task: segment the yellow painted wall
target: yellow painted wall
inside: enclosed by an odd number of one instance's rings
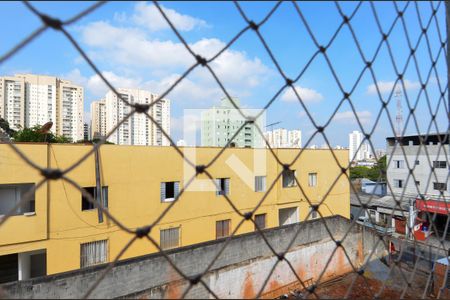
[[[47,273],[51,274],[80,268],[80,244],[108,238],[109,248],[109,259],[112,260],[133,236],[121,230],[109,220],[99,224],[97,210],[81,211],[81,192],[69,183],[59,180],[43,185],[36,193],[36,216],[12,216],[0,229],[0,255],[43,249],[47,249]],[[160,183],[167,181],[181,181],[181,188],[185,185],[183,160],[172,147],[156,147],[104,145],[100,148],[102,184],[109,189],[109,212],[128,228],[133,229],[152,223],[170,204],[160,202]],[[342,175],[331,189],[331,185],[342,172],[330,151],[305,149],[292,167],[305,193],[301,193],[298,187],[282,188],[281,176],[255,214],[266,213],[267,227],[279,226],[278,209],[289,207],[298,207],[300,220],[304,220],[309,211],[309,205],[306,201],[306,196],[316,204],[329,192],[320,212],[325,216],[336,214],[349,218],[350,211],[349,181]],[[233,231],[242,218],[234,212],[223,196],[216,196],[215,191],[186,191],[151,232],[151,236],[159,242],[159,229],[180,227],[181,247],[215,239],[215,223],[219,220],[230,219]],[[263,196],[264,192],[254,192],[227,163],[231,157],[238,158],[248,169],[253,170],[253,149],[231,148],[225,151],[216,162],[207,169],[214,178],[230,178],[231,184],[229,197],[240,211],[245,212],[252,210]],[[91,150],[92,146],[85,145],[41,144],[17,144],[20,150],[40,166],[65,169]],[[43,177],[20,159],[8,145],[0,143],[0,184],[38,182]],[[92,155],[67,175],[82,187],[95,186],[95,167],[94,156]],[[282,169],[269,150],[257,150],[265,152],[266,174],[266,182],[267,190]],[[144,238],[135,242],[122,257],[128,258],[156,252],[156,248]],[[196,165],[206,164],[219,152],[221,148],[181,148],[185,151],[195,151]],[[283,163],[290,163],[299,153],[299,149],[275,149],[276,154]],[[333,150],[337,160],[344,166],[348,165],[348,152],[344,150]],[[318,187],[308,187],[308,173],[318,173]],[[246,221],[236,234],[254,231],[254,224]],[[200,174],[198,179],[207,179],[206,174]]]

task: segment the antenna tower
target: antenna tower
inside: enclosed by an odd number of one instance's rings
[[[395,97],[397,105],[396,125],[396,134],[397,136],[401,136],[403,128],[403,120],[402,101],[402,92],[400,88],[398,87],[395,92]]]

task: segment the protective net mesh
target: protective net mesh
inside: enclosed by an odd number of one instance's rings
[[[289,170],[316,136],[322,137],[341,171],[320,201],[316,202],[306,196],[306,200],[313,209],[308,213],[307,220],[311,214],[318,214],[335,247],[328,260],[328,264],[338,249],[342,249],[355,275],[346,288],[346,298],[351,294],[358,279],[372,298],[382,294],[386,284],[376,288],[370,286],[363,274],[372,254],[380,243],[389,251],[389,244],[381,232],[379,240],[362,266],[355,266],[343,243],[354,226],[358,226],[356,217],[352,220],[344,235],[337,240],[319,209],[340,178],[351,180],[349,173],[351,163],[342,166],[333,149],[326,131],[343,105],[349,105],[351,114],[363,136],[360,146],[367,143],[378,162],[379,158],[372,139],[384,113],[388,121],[383,125],[396,142],[390,151],[402,154],[408,174],[405,182],[413,181],[417,183],[414,171],[417,166],[409,162],[402,137],[408,128],[422,138],[416,157],[422,152],[426,153],[429,176],[425,190],[432,190],[434,181],[439,180],[434,162],[438,157],[427,152],[427,137],[433,133],[440,133],[438,155],[444,155],[447,167],[450,162],[448,155],[448,81],[438,75],[447,64],[446,59],[447,36],[446,28],[442,28],[442,19],[446,14],[446,2],[429,1],[427,13],[422,12],[417,2],[391,2],[388,9],[395,13],[395,18],[389,20],[381,15],[378,4],[373,2],[358,2],[350,13],[345,13],[340,2],[333,3],[340,20],[328,41],[310,23],[302,2],[277,2],[262,20],[252,20],[239,2],[234,2],[234,7],[246,24],[223,48],[211,57],[204,57],[195,52],[158,1],[154,1],[154,5],[179,40],[196,61],[176,81],[153,102],[148,105],[129,103],[104,75],[74,37],[66,28],[76,23],[85,16],[93,13],[107,2],[98,2],[82,12],[67,20],[61,20],[54,16],[49,16],[36,9],[32,3],[24,2],[25,6],[42,21],[42,25],[9,51],[0,57],[0,66],[47,30],[55,30],[64,35],[86,62],[123,103],[130,107],[129,113],[86,154],[79,158],[76,163],[65,169],[46,169],[37,164],[10,141],[9,146],[30,166],[42,173],[42,180],[6,215],[0,221],[0,228],[12,216],[14,211],[29,199],[35,191],[51,180],[61,180],[76,188],[112,222],[132,237],[108,264],[96,281],[90,285],[84,297],[89,297],[106,275],[115,265],[128,248],[138,239],[148,239],[158,250],[177,273],[190,283],[181,296],[185,297],[193,286],[201,284],[213,297],[218,297],[203,279],[204,275],[210,270],[244,222],[253,222],[257,232],[278,259],[269,272],[263,285],[257,289],[256,299],[262,294],[271,276],[278,264],[283,263],[295,276],[303,289],[302,297],[321,297],[317,292],[321,287],[322,278],[327,268],[323,269],[318,278],[308,283],[300,276],[286,256],[302,228],[301,223],[296,234],[280,253],[275,250],[253,217],[285,170]],[[306,117],[315,128],[303,148],[297,150],[293,161],[282,161],[265,139],[269,152],[281,167],[281,171],[276,177],[251,212],[240,212],[231,196],[224,194],[222,198],[242,219],[233,229],[221,248],[203,271],[195,275],[185,275],[149,233],[161,222],[173,207],[183,200],[183,194],[197,175],[204,174],[214,182],[214,176],[209,169],[223,154],[246,125],[254,123],[259,133],[265,140],[263,130],[255,120],[262,115],[248,116],[235,102],[211,64],[245,34],[253,34],[259,40],[283,82],[275,94],[267,98],[264,107],[266,111],[278,100],[282,92],[291,89]],[[167,206],[158,218],[136,229],[131,229],[123,224],[77,182],[68,177],[68,173],[94,154],[117,129],[134,114],[143,114],[160,130],[180,156],[191,167],[195,169],[195,175],[185,183],[174,201]],[[224,94],[230,99],[233,106],[246,121],[234,134],[230,141],[211,160],[208,164],[196,165],[185,156],[161,125],[148,113],[151,107],[166,97],[196,68],[206,69]],[[263,33],[264,27],[281,6],[287,6],[298,15],[296,26],[305,29],[315,49],[294,78],[288,78]],[[320,124],[295,86],[314,62],[320,59],[324,59],[323,72],[329,72],[341,98],[326,122]],[[372,127],[368,128],[355,107],[354,91],[359,87],[362,76],[370,76],[373,81],[373,88],[379,102],[379,110],[372,113],[376,117]],[[355,72],[350,84],[339,76],[343,71],[336,67],[335,56],[330,54],[333,45],[343,31],[349,32],[348,47],[356,47],[355,65],[362,65],[359,73]],[[363,8],[373,17],[368,22],[374,23],[376,30],[364,33],[370,35],[373,43],[371,54],[366,53],[356,30],[352,22]],[[386,94],[386,85],[381,85],[374,67],[381,51],[387,51],[388,59],[381,62],[392,66],[395,81]],[[407,104],[404,128],[396,128],[395,113],[389,110],[389,104],[395,102],[395,92],[399,88],[403,94]],[[416,259],[411,271],[406,275],[397,263],[391,264],[386,282],[397,269],[403,282],[401,296],[405,295],[414,281],[420,260]],[[448,253],[447,226],[443,232],[436,227],[434,213],[426,211],[438,241],[432,246],[444,253]],[[387,192],[392,194],[395,206],[390,213],[391,219],[397,213],[406,217],[402,205],[407,197],[406,183],[401,194],[393,193],[392,181],[387,181]],[[354,186],[350,185],[351,191],[359,205],[368,214],[367,225],[375,227],[378,223],[369,211],[373,195],[363,201]],[[394,30],[405,39],[408,55],[398,59],[392,40]],[[410,83],[405,77],[405,73],[411,69],[417,74],[419,92],[413,96],[409,88]],[[421,115],[431,116],[426,131],[419,131]],[[438,113],[443,113],[446,119],[447,128],[440,128],[437,121]],[[423,293],[418,297],[426,297],[432,280],[429,273]],[[409,15],[413,15],[416,28],[412,30],[406,20]],[[301,194],[307,195],[301,182],[294,177]],[[381,170],[377,181],[382,182],[386,172]],[[427,201],[416,183],[417,195]],[[430,89],[438,90],[438,97],[430,96]],[[400,262],[405,253],[401,251],[395,259]],[[388,154],[387,167],[395,163]],[[439,199],[447,204],[443,191]],[[419,46],[427,50],[418,54]],[[425,109],[418,109],[423,102]],[[416,243],[414,235],[410,243]],[[409,230],[414,231],[408,223]]]

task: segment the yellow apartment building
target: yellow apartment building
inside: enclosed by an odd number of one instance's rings
[[[317,203],[329,192],[319,211],[323,216],[338,215],[350,218],[350,189],[347,177],[341,176],[330,190],[335,180],[342,172],[330,150],[320,149],[304,149],[297,161],[290,168],[294,172],[286,172],[267,149],[229,148],[206,170],[214,177],[217,186],[204,174],[199,174],[194,182],[176,201],[168,212],[151,231],[150,235],[165,249],[185,246],[225,237],[233,232],[243,218],[235,213],[223,194],[227,195],[242,213],[251,211],[276,181],[263,203],[253,216],[260,227],[267,228],[304,221],[311,208],[305,198]],[[112,261],[134,235],[122,230],[104,215],[101,223],[97,208],[85,199],[77,188],[62,180],[54,180],[44,184],[34,192],[33,199],[23,205],[0,226],[0,282],[20,280],[82,268]],[[104,145],[99,149],[98,172],[93,154],[66,175],[93,195],[101,191],[102,202],[113,216],[128,228],[135,229],[152,223],[172,202],[194,173],[193,168],[183,163],[183,158],[172,147],[126,146]],[[0,144],[0,215],[4,215],[20,201],[21,197],[43,178],[41,174],[23,161],[8,144]],[[92,149],[92,145],[68,144],[39,144],[24,143],[15,145],[38,166],[64,169],[70,166]],[[193,148],[185,147],[180,150],[198,165],[205,165],[220,152],[220,148],[197,147]],[[155,252],[157,248],[144,238],[136,240],[120,259],[135,257]],[[300,149],[274,149],[282,163],[290,163],[298,153]],[[348,165],[348,150],[332,150],[342,166]],[[255,231],[253,222],[245,221],[235,234],[240,234]],[[293,175],[297,178],[304,192],[297,185]],[[97,173],[101,184],[95,184]],[[310,217],[319,217],[315,212]]]

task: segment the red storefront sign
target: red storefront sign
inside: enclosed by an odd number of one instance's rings
[[[433,200],[428,200],[416,199],[416,208],[421,211],[426,211],[441,214],[447,215],[450,211],[450,202],[441,201]]]

